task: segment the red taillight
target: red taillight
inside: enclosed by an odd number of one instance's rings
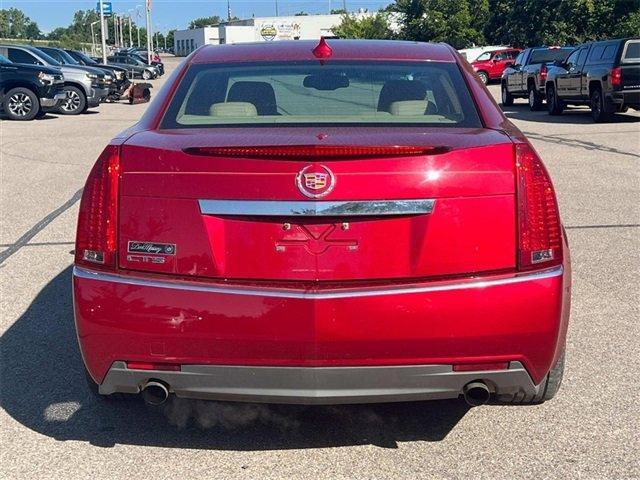
[[[610,81],[611,85],[616,86],[620,86],[622,81],[622,71],[621,67],[616,67],[610,70]]]
[[[542,83],[546,82],[548,71],[546,64],[542,64],[540,68],[540,78]]]
[[[528,270],[536,268],[544,268],[557,265],[562,263],[562,237],[558,206],[551,180],[544,166],[531,146],[526,143],[516,144],[517,194],[518,212],[518,235],[519,251],[518,266],[520,270]]]
[[[120,170],[119,147],[115,145],[108,145],[100,156],[91,171],[85,185],[80,206],[76,239],[75,258],[75,263],[100,268],[115,268],[116,262],[117,228],[118,188]]]
[[[325,159],[336,158],[390,157],[396,156],[433,155],[447,152],[450,148],[443,146],[364,146],[316,145],[282,145],[284,146],[214,147],[193,147],[185,148],[184,152],[192,155],[215,156],[222,156],[275,159],[298,158],[321,158]]]

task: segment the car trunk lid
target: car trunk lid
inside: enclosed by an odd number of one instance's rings
[[[516,250],[514,156],[512,143],[504,133],[485,129],[437,128],[320,128],[243,129],[225,128],[140,132],[122,146],[119,231],[119,268],[230,281],[349,281],[407,279],[463,275],[516,268]],[[353,156],[353,138],[362,146],[376,146]]]

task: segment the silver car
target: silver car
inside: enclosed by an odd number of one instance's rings
[[[110,84],[113,80],[110,75],[99,69],[91,67],[66,65],[61,64],[42,51],[34,47],[22,45],[0,45],[0,54],[8,58],[14,63],[42,65],[59,68],[63,74],[65,82],[64,89],[66,97],[56,108],[58,113],[70,115],[80,114],[90,108],[95,108],[108,96]]]

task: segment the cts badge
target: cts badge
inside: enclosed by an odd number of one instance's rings
[[[308,165],[299,172],[296,178],[296,183],[300,192],[307,197],[312,198],[320,198],[325,196],[331,192],[335,185],[335,178],[332,171],[327,167],[323,165],[316,166],[312,165]]]

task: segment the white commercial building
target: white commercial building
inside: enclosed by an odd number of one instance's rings
[[[331,15],[314,15],[253,18],[228,22],[216,26],[184,30],[179,30],[174,33],[174,51],[176,55],[181,56],[187,55],[200,46],[206,44],[229,44],[268,41],[318,39],[322,36],[327,37],[334,37],[332,29],[341,24],[343,15],[339,14]],[[361,12],[354,14],[359,17],[371,15],[371,13]]]

